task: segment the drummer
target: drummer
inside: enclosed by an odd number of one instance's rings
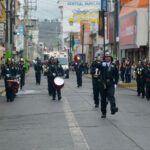
[[[64,71],[62,67],[59,63],[58,59],[55,58],[52,62],[51,68],[50,66],[48,73],[50,77],[51,75],[50,81],[51,79],[53,84],[52,89],[52,94],[53,100],[56,100],[56,93],[59,101],[60,99],[61,101],[62,96],[61,98],[61,90],[59,87],[58,89],[56,85],[55,87],[54,80],[55,78],[59,76],[63,76],[64,75]]]

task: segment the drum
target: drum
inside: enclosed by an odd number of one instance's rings
[[[57,89],[61,89],[64,85],[64,79],[60,77],[55,77],[54,82],[55,88]]]

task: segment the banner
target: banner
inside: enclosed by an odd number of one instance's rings
[[[107,11],[107,0],[101,0],[101,10],[103,11]]]
[[[100,36],[104,36],[104,11],[99,11],[99,34]]]
[[[5,0],[0,0],[0,22],[2,22],[6,21],[6,15],[5,10],[6,12],[5,6],[5,2],[6,4]]]

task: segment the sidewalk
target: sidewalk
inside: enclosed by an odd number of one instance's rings
[[[134,80],[133,79],[131,83],[124,83],[120,81],[119,80],[118,87],[123,88],[130,89],[136,91],[136,81]],[[85,74],[82,76],[89,78],[91,78],[91,75],[89,74]]]

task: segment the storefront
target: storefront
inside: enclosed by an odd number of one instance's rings
[[[148,53],[147,42],[148,44],[148,27],[147,23],[148,15],[146,6],[147,2],[146,0],[145,1],[145,6],[143,2],[144,0],[142,0],[142,4],[140,0],[134,0],[124,5],[121,11],[120,16],[120,30],[119,34],[120,44],[121,57],[130,58],[130,59],[132,62],[136,62],[140,59],[145,59]],[[126,7],[127,4],[129,7]],[[130,7],[131,6],[136,6],[134,7]]]

